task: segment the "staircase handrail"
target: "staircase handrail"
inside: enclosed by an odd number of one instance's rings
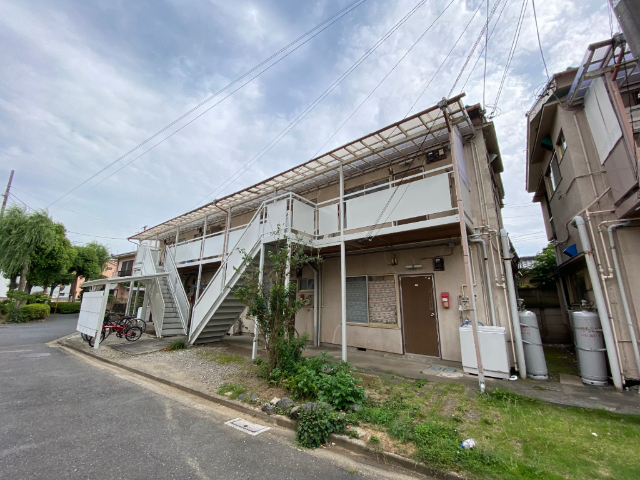
[[[194,304],[194,309],[201,302],[205,295],[208,290],[214,282],[214,278],[218,276],[218,274],[224,270],[226,270],[228,261],[231,256],[231,251],[225,255],[224,260],[220,266],[207,286],[199,296],[198,300]],[[268,201],[263,201],[250,221],[246,226],[245,230],[237,241],[236,245],[239,244],[244,237],[249,227],[255,220],[260,218],[260,215],[264,208],[266,203],[275,200],[270,198]],[[225,284],[229,283],[225,281]],[[262,235],[260,233],[260,238]]]
[[[160,339],[161,335],[164,316],[166,308],[162,294],[159,278],[155,278],[148,281],[149,285],[148,292],[145,292],[149,300],[153,317],[154,326],[156,334]],[[136,265],[140,265],[139,271],[141,275],[158,273],[151,251],[152,250],[150,246],[142,244],[138,252],[139,255],[142,249],[142,257],[138,263],[138,254],[136,257]]]
[[[168,246],[165,251],[165,270],[169,275],[167,279],[168,284],[175,302],[184,332],[187,332],[187,328],[190,312],[190,303],[187,296],[178,271],[174,256]]]

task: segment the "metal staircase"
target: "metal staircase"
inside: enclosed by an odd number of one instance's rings
[[[186,332],[176,307],[173,294],[168,283],[168,279],[165,277],[159,280],[161,292],[164,303],[164,316],[161,328],[161,336],[163,337],[175,335],[185,335]]]

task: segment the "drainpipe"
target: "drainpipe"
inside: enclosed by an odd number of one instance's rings
[[[527,377],[526,370],[526,365],[523,346],[518,307],[511,263],[512,257],[509,246],[509,240],[507,231],[501,228],[500,233],[502,245],[505,272],[511,317],[513,325],[513,336],[512,340],[515,344],[516,352],[519,368],[519,376],[524,379]]]
[[[470,237],[469,241],[473,243],[479,243],[482,245],[484,262],[485,264],[486,281],[488,292],[489,302],[489,306],[491,318],[491,325],[496,327],[496,319],[491,281],[489,269],[488,255],[487,251],[486,242],[482,238],[476,237]]]
[[[594,258],[594,254],[585,224],[584,219],[579,215],[573,218],[571,223],[578,231],[579,236],[584,252],[588,270],[595,298],[596,305],[601,324],[614,385],[617,391],[622,391],[622,382],[620,368],[616,352],[616,347],[612,332],[611,325],[609,321],[607,309]]]
[[[345,211],[344,194],[344,172],[343,165],[341,162],[339,171],[340,177],[340,207],[339,211],[340,231],[340,241],[341,277],[341,312],[342,356],[342,360],[346,362],[347,360],[347,337],[346,319],[347,315],[346,302],[346,252],[344,236]]]
[[[254,322],[254,336],[252,348],[252,360],[255,360],[257,357],[257,353],[259,337],[259,326],[256,318]],[[259,285],[262,286],[263,282],[263,277],[265,254],[265,247],[264,243],[261,243],[260,257],[259,262]]]
[[[626,227],[630,225],[629,221],[621,223],[613,224],[608,227],[609,241],[618,285],[621,297],[626,320],[630,335],[638,372],[640,372],[640,352],[638,348],[637,339],[634,327],[632,321],[625,289],[623,283],[622,274],[619,263],[614,238],[614,229],[621,227]]]
[[[309,265],[314,273],[314,302],[313,309],[314,307],[313,316],[313,345],[319,348],[319,340],[318,342],[319,334],[318,309],[318,271],[313,265]]]

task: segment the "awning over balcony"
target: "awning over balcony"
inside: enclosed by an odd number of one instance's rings
[[[345,179],[353,178],[421,151],[428,150],[448,143],[448,129],[442,110],[436,105],[412,116],[383,128],[252,186],[219,199],[130,237],[135,240],[151,240],[165,237],[178,228],[185,229],[192,229],[202,225],[206,216],[210,224],[221,222],[226,216],[226,211],[232,207],[234,215],[255,210],[268,195],[292,192],[301,195],[338,182],[340,164],[344,165]],[[474,129],[462,100],[464,93],[448,100],[449,116],[453,124],[457,125],[462,135],[472,134]]]

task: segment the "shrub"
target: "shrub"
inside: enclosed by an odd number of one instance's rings
[[[175,340],[164,350],[169,351],[170,351],[186,349],[187,345],[185,341],[183,340]]]
[[[45,304],[38,303],[34,303],[23,306],[19,309],[28,320],[38,319],[42,319],[50,315],[50,309],[49,305]]]
[[[79,313],[81,304],[78,302],[61,302],[56,306],[58,307],[54,306],[54,310],[58,313],[63,314]]]
[[[352,403],[361,404],[365,396],[365,389],[357,385],[360,379],[356,379],[348,372],[341,370],[334,375],[320,374],[320,380],[318,388],[318,399],[329,403],[340,409],[346,409]]]
[[[27,322],[31,319],[20,309],[12,309],[8,314],[7,319],[9,322],[18,323],[22,323]]]
[[[15,303],[11,300],[7,299],[8,300],[4,300],[0,301],[0,314],[5,315],[7,315],[9,312],[13,310],[13,303]]]
[[[346,427],[346,422],[343,414],[332,410],[328,406],[320,404],[315,408],[305,409],[299,409],[297,419],[296,440],[298,444],[306,448],[316,448],[328,441],[328,437],[330,433],[343,434]]]

